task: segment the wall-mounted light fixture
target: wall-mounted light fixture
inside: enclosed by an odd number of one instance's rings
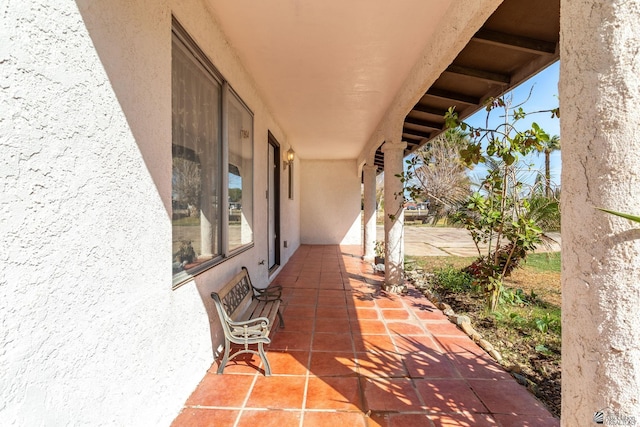
[[[294,149],[290,148],[289,149],[286,153],[286,160],[282,163],[284,163],[284,168],[286,171],[287,166],[291,166],[293,162],[295,155]]]

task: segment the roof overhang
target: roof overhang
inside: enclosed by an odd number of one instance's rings
[[[375,163],[382,166],[383,158],[378,150],[390,122],[408,144],[407,154],[443,131],[443,113],[452,105],[465,117],[478,110],[487,97],[501,94],[557,60],[559,32],[559,0],[529,0],[526,4],[518,0],[488,0],[465,3],[448,0],[405,0],[398,2],[383,0],[364,0],[307,2],[296,0],[257,1],[251,0],[208,0],[208,6],[274,117],[299,156],[304,159],[357,159],[359,165],[375,156]]]
[[[405,117],[402,129],[402,139],[407,142],[406,156],[444,131],[444,115],[449,107],[454,107],[462,119],[466,118],[481,109],[488,98],[502,95],[555,62],[559,59],[559,26],[560,0],[529,0],[523,8],[523,2],[516,0],[505,0],[475,34],[453,61],[439,76]],[[375,164],[382,169],[384,165],[384,157],[379,147],[375,154]]]

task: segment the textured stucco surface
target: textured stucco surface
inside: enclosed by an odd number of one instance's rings
[[[385,257],[385,283],[394,286],[401,286],[404,282],[404,215],[403,198],[397,196],[404,191],[402,181],[396,176],[402,173],[404,164],[403,159],[404,153],[407,143],[389,139],[382,147],[385,165],[384,184],[384,198],[385,202],[384,211]]]
[[[364,246],[364,259],[370,261],[374,259],[375,255],[376,225],[376,211],[377,207],[376,192],[376,180],[377,166],[368,164],[363,167],[363,218],[364,230],[363,234]]]
[[[50,2],[3,1],[0,39],[0,196],[0,425],[169,425],[210,364],[219,339],[208,295],[243,265],[248,266],[256,283],[266,285],[268,271],[258,263],[267,254],[265,201],[256,196],[255,246],[175,291],[171,291],[171,95],[171,14],[173,10],[255,114],[255,193],[265,192],[267,128],[288,148],[287,140],[204,7],[198,2],[132,1],[60,1]],[[290,244],[282,254],[285,261],[299,245],[299,209],[283,201],[283,227]]]
[[[360,245],[362,241],[361,232],[361,211],[360,200],[361,188],[355,160],[302,160],[300,164],[301,198],[301,242],[305,244],[333,244]]]
[[[640,422],[640,288],[640,231],[629,221],[597,211],[595,206],[636,214],[640,214],[640,116],[637,111],[640,100],[640,57],[637,53],[640,46],[640,3],[636,1],[563,0],[561,14],[561,56],[560,93],[562,148],[562,214],[563,376],[562,425],[568,426],[592,425],[591,417],[596,410],[604,410],[606,414],[635,417],[636,423]]]

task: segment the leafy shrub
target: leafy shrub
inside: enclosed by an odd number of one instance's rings
[[[560,322],[558,318],[545,312],[545,315],[534,319],[534,324],[536,329],[542,333],[546,333],[550,331],[560,332]]]
[[[528,304],[528,300],[525,294],[522,289],[515,290],[511,288],[504,288],[500,296],[500,304],[507,304],[521,306]]]
[[[436,286],[446,289],[452,292],[469,292],[474,290],[473,283],[473,277],[468,273],[459,269],[457,269],[452,266],[448,266],[434,271],[433,282]]]

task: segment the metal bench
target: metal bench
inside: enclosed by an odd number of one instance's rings
[[[271,376],[271,367],[264,351],[264,345],[271,342],[269,335],[277,314],[280,327],[284,329],[284,321],[279,309],[281,301],[282,288],[278,286],[269,287],[265,289],[258,289],[252,285],[247,268],[243,266],[241,271],[218,292],[212,292],[211,296],[214,301],[224,331],[225,341],[224,354],[217,371],[218,375],[222,373],[228,361],[241,354],[250,353],[258,355],[262,360],[266,376]],[[230,358],[230,349],[231,343],[240,344],[245,348],[236,352]],[[257,345],[257,351],[249,349],[249,345]]]

